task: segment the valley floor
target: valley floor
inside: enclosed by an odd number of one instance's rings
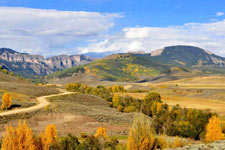
[[[55,124],[58,130],[61,135],[66,135],[71,132],[74,135],[79,135],[84,132],[90,134],[94,134],[98,127],[103,126],[107,128],[107,132],[109,135],[120,136],[126,136],[128,133],[130,124],[132,123],[133,117],[133,113],[123,113],[119,112],[115,109],[109,107],[107,103],[102,99],[95,96],[88,95],[82,94],[72,94],[68,95],[52,97],[48,99],[51,104],[49,108],[41,111],[30,117],[26,119],[28,124],[33,130],[33,131],[37,133],[43,130],[49,124]],[[19,119],[9,120],[8,124],[17,125]],[[4,124],[0,124],[0,137],[4,131]]]

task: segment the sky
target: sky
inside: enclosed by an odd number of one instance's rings
[[[73,54],[93,52],[120,52],[143,51],[148,52],[168,46],[177,45],[188,45],[200,47],[222,56],[225,56],[225,0],[130,0],[0,0],[0,47],[4,47],[11,48],[20,52],[43,55],[47,57],[54,55],[65,54],[69,55]]]

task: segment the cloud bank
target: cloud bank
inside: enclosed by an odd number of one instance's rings
[[[33,54],[39,54],[47,56],[62,54],[71,54],[93,52],[110,52],[114,51],[118,52],[141,51],[145,51],[147,52],[167,46],[176,45],[189,45],[201,47],[220,55],[225,56],[225,20],[208,23],[190,23],[179,26],[159,27],[130,27],[124,28],[121,32],[110,34],[108,31],[115,25],[115,19],[124,17],[122,14],[116,13],[110,13],[112,14],[93,12],[48,10],[27,8],[7,7],[0,7],[0,47],[5,47]],[[223,15],[220,11],[217,15]]]
[[[113,19],[123,17],[119,14],[106,14],[94,12],[87,12],[65,11],[50,10],[36,9],[25,8],[7,7],[0,7],[0,47],[6,47],[11,48],[25,52],[29,52],[33,54],[41,54],[48,55],[60,53],[70,53],[76,46],[76,45],[94,38],[98,38],[105,34],[110,28],[114,26]]]
[[[217,54],[225,56],[225,20],[212,23],[191,23],[185,24],[181,26],[157,27],[138,27],[124,28],[122,32],[117,34],[106,37],[106,39],[100,42],[91,43],[88,47],[79,47],[80,53],[93,52],[119,51],[121,52],[138,51],[145,51],[149,52],[150,51],[168,46],[175,45],[189,45],[201,47],[207,50],[209,50]]]

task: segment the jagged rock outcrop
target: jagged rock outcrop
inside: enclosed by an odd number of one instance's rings
[[[32,55],[25,53],[20,53],[10,49],[5,48],[1,48],[0,51],[0,65],[4,66],[6,68],[10,71],[15,72],[19,74],[24,76],[35,75],[47,75],[56,71],[62,70],[68,68],[85,64],[92,62],[92,59],[83,55],[70,55],[72,56],[64,55],[55,56],[48,58],[44,58],[43,56],[37,55]]]

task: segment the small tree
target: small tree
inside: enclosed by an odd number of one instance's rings
[[[20,121],[17,127],[8,126],[6,127],[6,131],[3,137],[2,142],[1,150],[36,150],[35,143],[34,145],[34,140],[33,136],[32,131],[27,125],[25,121],[22,124],[21,121]]]
[[[2,103],[1,108],[2,110],[6,110],[11,107],[11,95],[9,93],[5,93],[2,97]]]
[[[47,141],[46,142],[50,144],[56,142],[57,137],[57,133],[56,126],[54,125],[47,125],[46,129],[45,130],[45,136]]]
[[[100,127],[99,127],[96,132],[95,137],[102,136],[105,138],[107,137],[106,132],[106,128]]]
[[[113,97],[112,104],[113,102],[113,107],[117,107],[119,104],[119,95],[117,94],[116,93]]]
[[[206,127],[206,131],[205,140],[209,142],[213,142],[215,141],[224,139],[224,133],[223,135],[222,130],[220,126],[220,121],[218,117],[214,116],[213,117],[209,119],[209,122]]]
[[[130,131],[127,144],[127,150],[151,150],[154,148],[155,144],[155,138],[153,134],[153,132],[151,128],[151,124],[149,118],[143,114],[137,114],[134,119],[132,127],[130,130]]]
[[[49,150],[51,145],[55,143],[56,143],[57,136],[57,132],[56,127],[55,125],[47,125],[46,130],[45,128],[45,133],[41,132],[39,136],[39,140],[37,146],[39,150]]]

